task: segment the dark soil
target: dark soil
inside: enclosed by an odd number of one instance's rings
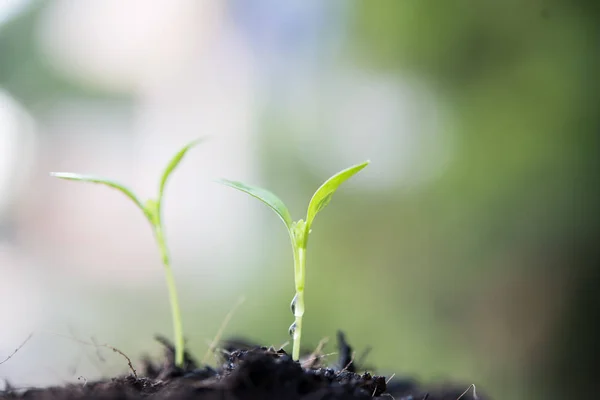
[[[429,389],[421,387],[413,380],[395,377],[388,382],[386,377],[356,372],[358,368],[352,358],[352,350],[341,331],[338,335],[339,356],[335,366],[326,367],[318,355],[307,355],[302,363],[295,362],[284,350],[250,345],[243,342],[226,341],[221,352],[222,365],[216,370],[208,366],[200,367],[192,357],[186,353],[184,368],[175,367],[173,346],[163,338],[156,338],[166,347],[166,357],[161,365],[146,359],[141,375],[133,370],[131,375],[107,380],[47,388],[19,390],[9,388],[0,393],[0,399],[65,400],[132,400],[136,399],[179,400],[256,400],[260,399],[319,400],[371,399],[420,400],[462,400],[485,399],[479,394],[475,397],[472,390],[465,392],[469,385],[455,385],[445,388]]]

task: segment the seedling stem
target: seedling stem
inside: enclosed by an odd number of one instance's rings
[[[157,242],[163,263],[171,310],[174,336],[175,340],[175,352],[176,363],[179,367],[183,365],[184,357],[183,351],[184,347],[184,339],[182,321],[176,285],[171,265],[165,237],[161,225],[157,225],[154,229],[155,238]]]

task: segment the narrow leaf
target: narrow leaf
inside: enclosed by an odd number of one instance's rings
[[[54,172],[49,175],[66,180],[77,181],[100,184],[110,187],[119,191],[124,194],[129,198],[145,213],[145,209],[143,204],[136,196],[131,189],[128,188],[121,184],[108,179],[103,178],[94,176],[77,174],[73,173]]]
[[[162,199],[167,180],[171,174],[177,167],[180,163],[188,151],[193,147],[200,143],[204,139],[200,138],[191,142],[184,147],[172,158],[167,166],[164,171],[161,178],[159,189],[159,204]]]
[[[277,213],[288,229],[291,229],[293,221],[289,211],[281,199],[271,192],[265,189],[260,188],[247,185],[243,183],[224,179],[217,179],[216,182],[244,192],[256,198],[264,203]]]
[[[330,178],[321,185],[314,194],[309,204],[307,215],[307,229],[309,229],[314,219],[318,213],[328,205],[333,195],[340,185],[364,168],[368,165],[370,161],[366,161],[339,172]]]

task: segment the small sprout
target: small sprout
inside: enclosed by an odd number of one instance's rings
[[[295,287],[296,293],[290,305],[291,310],[295,317],[295,321],[290,327],[289,332],[293,339],[293,347],[292,356],[295,361],[299,359],[302,322],[305,308],[304,303],[305,271],[306,250],[311,227],[317,214],[329,204],[333,195],[340,185],[367,166],[370,161],[366,161],[337,173],[322,184],[316,191],[310,200],[305,220],[294,221],[288,209],[280,198],[271,192],[261,188],[250,186],[240,182],[223,179],[216,180],[220,183],[251,195],[264,203],[277,214],[286,226],[290,237],[293,249]]]
[[[199,143],[202,139],[197,139],[184,147],[172,158],[162,174],[157,197],[153,199],[149,199],[143,202],[134,194],[132,190],[121,184],[108,179],[93,176],[70,173],[54,172],[50,175],[58,178],[68,180],[102,184],[117,190],[129,198],[143,213],[151,225],[159,250],[164,267],[166,280],[170,301],[175,342],[175,361],[177,366],[182,366],[184,361],[184,341],[181,316],[177,292],[170,261],[169,253],[164,232],[164,227],[162,221],[161,208],[166,184],[170,176],[180,163],[188,151]]]

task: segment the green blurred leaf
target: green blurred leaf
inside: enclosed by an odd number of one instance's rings
[[[333,195],[340,185],[364,168],[368,165],[370,161],[366,161],[339,172],[330,178],[321,185],[314,194],[310,201],[307,214],[306,228],[309,229],[316,215],[329,204]]]
[[[82,100],[87,104],[100,101],[103,105],[108,103],[123,110],[131,109],[134,95],[125,89],[108,88],[92,80],[82,80],[74,77],[58,68],[53,68],[37,38],[40,20],[46,15],[49,1],[19,2],[25,4],[21,11],[0,23],[0,87],[5,90],[31,113],[37,116],[40,112],[43,116],[47,110],[48,104],[60,103],[66,99],[76,102]],[[0,4],[7,3],[0,0]]]
[[[171,160],[165,169],[161,178],[159,190],[159,203],[163,196],[166,183],[168,179],[171,174],[180,163],[188,151],[193,147],[200,143],[204,139],[200,138],[193,141],[188,144],[179,151]]]
[[[88,175],[83,175],[74,173],[54,172],[49,175],[66,180],[77,181],[100,184],[110,187],[119,191],[124,194],[129,198],[146,214],[145,208],[143,204],[137,197],[132,190],[119,183],[115,182],[111,180],[99,177]]]
[[[290,212],[281,199],[271,192],[265,189],[260,188],[247,185],[243,183],[224,179],[217,179],[216,182],[244,192],[256,198],[264,203],[277,213],[288,229],[289,230],[291,229],[293,222]]]

